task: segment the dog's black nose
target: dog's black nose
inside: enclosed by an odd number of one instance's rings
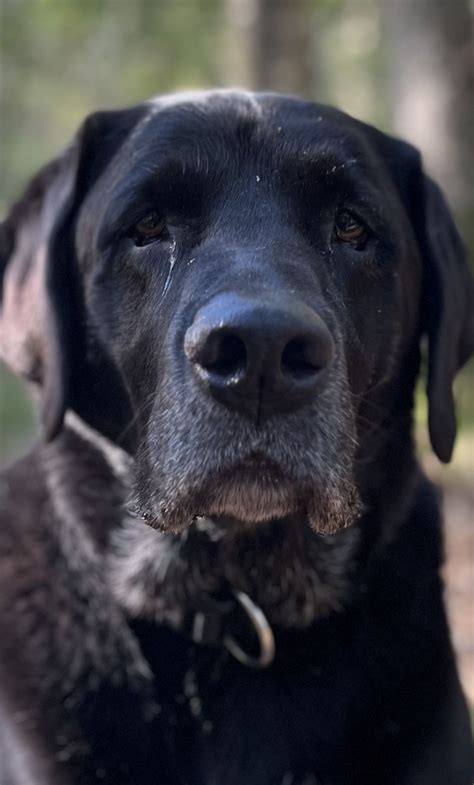
[[[198,376],[215,398],[230,408],[251,416],[264,416],[297,408],[310,401],[323,383],[325,371],[332,362],[335,351],[334,343],[328,328],[315,311],[303,302],[280,295],[276,297],[269,295],[267,300],[243,297],[233,294],[221,294],[200,309],[185,336],[185,352]]]

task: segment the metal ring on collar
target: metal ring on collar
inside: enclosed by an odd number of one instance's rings
[[[232,635],[224,635],[223,643],[226,648],[241,664],[258,669],[262,669],[269,666],[273,662],[275,655],[275,641],[272,629],[266,617],[261,609],[252,601],[248,595],[243,592],[234,589],[232,593],[238,603],[245,612],[257,635],[260,651],[259,656],[253,656],[246,652]]]

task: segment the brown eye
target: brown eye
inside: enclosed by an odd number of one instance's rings
[[[166,224],[165,220],[155,211],[151,211],[142,217],[133,227],[132,236],[136,245],[143,246],[160,239],[165,239],[168,235]]]
[[[336,215],[335,229],[336,235],[339,240],[350,243],[357,243],[367,237],[367,231],[365,225],[351,213],[346,210],[342,210]]]

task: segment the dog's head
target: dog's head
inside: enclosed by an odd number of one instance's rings
[[[388,423],[408,417],[419,360],[419,340],[429,335],[429,426],[433,448],[441,460],[449,461],[456,432],[451,382],[474,347],[472,286],[458,235],[439,189],[423,174],[416,150],[332,109],[292,98],[219,91],[156,100],[128,110],[95,114],[86,121],[70,147],[36,176],[1,228],[3,291],[1,314],[2,355],[16,371],[41,385],[44,437],[55,438],[67,407],[136,456],[138,504],[143,515],[164,529],[179,529],[201,514],[249,523],[293,516],[307,516],[316,530],[327,533],[355,520],[362,490],[357,463],[369,470]]]

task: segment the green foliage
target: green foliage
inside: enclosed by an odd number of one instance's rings
[[[154,94],[184,88],[221,83],[220,51],[223,5],[219,0],[169,0],[154,2],[149,0],[3,0],[0,4],[0,42],[2,77],[0,101],[1,121],[0,167],[2,174],[0,202],[5,206],[32,171],[64,145],[84,116],[93,109],[130,104]]]
[[[6,368],[0,365],[0,465],[18,455],[30,440],[34,427],[34,421],[31,403],[24,384],[9,373]]]

